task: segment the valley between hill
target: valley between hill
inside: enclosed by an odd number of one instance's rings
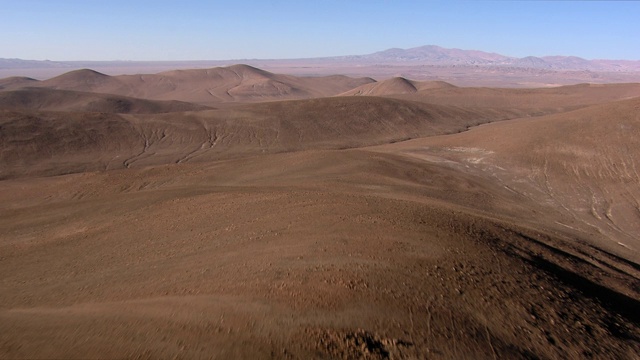
[[[280,75],[243,65],[231,67],[112,77],[85,69],[42,81],[20,78],[0,79],[0,357],[5,358],[490,358],[636,358],[640,352],[640,240],[640,180],[639,176],[640,84],[578,85],[539,89],[470,88],[395,77],[386,81],[338,76],[308,78]]]

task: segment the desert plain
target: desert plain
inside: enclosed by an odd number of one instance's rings
[[[125,75],[108,75],[84,68],[41,81],[25,77],[0,78],[0,358],[161,358],[570,359],[638,359],[640,353],[640,83],[581,84],[531,87],[463,86],[439,80],[418,80],[400,76],[303,76],[275,73],[246,65]]]

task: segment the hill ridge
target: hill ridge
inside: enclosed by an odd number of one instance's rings
[[[14,90],[28,86],[65,90],[110,94],[152,100],[177,100],[208,105],[227,102],[247,101],[252,102],[310,98],[335,95],[374,80],[367,78],[354,78],[343,76],[313,77],[298,77],[273,73],[244,64],[237,64],[232,66],[201,69],[173,70],[154,74],[121,75],[111,76],[89,69],[75,70],[47,80],[33,82],[10,80],[0,81],[0,84],[7,83],[6,90]]]

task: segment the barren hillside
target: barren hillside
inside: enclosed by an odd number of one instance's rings
[[[542,202],[548,202],[572,215],[569,223],[559,223],[568,228],[581,228],[588,234],[594,233],[605,239],[600,245],[631,257],[636,263],[640,258],[638,236],[640,232],[640,217],[638,211],[640,195],[640,184],[637,160],[640,156],[640,99],[633,99],[593,106],[574,111],[531,119],[512,120],[478,127],[467,132],[450,136],[426,138],[395,145],[384,149],[417,155],[428,154],[435,159],[442,158],[479,171],[488,177],[504,183],[507,188]]]
[[[505,112],[468,109],[373,97],[354,98],[330,98],[245,105],[226,109],[182,113],[150,114],[71,113],[44,111],[5,111],[0,121],[3,130],[0,134],[0,161],[3,165],[0,174],[2,178],[37,174],[48,175],[126,167],[214,160],[248,155],[316,149],[331,149],[350,148],[392,142],[414,138],[462,131],[471,126],[486,122],[514,117],[513,112]],[[88,103],[83,97],[82,104]]]
[[[20,90],[0,92],[0,108],[8,110],[39,110],[71,112],[131,113],[140,114],[197,111],[210,109],[209,107],[181,101],[155,101],[112,95],[64,90],[56,90],[41,88],[28,88]]]
[[[302,77],[275,74],[246,65],[232,65],[234,66],[205,69],[183,70],[168,71],[156,74],[110,76],[88,69],[72,71],[44,81],[29,81],[18,79],[3,80],[8,84],[3,86],[10,90],[15,90],[22,86],[41,87],[51,89],[111,94],[153,100],[173,100],[207,104],[244,101],[249,102],[310,98],[336,95],[356,87],[374,81],[369,78],[349,78],[344,76]]]
[[[636,83],[612,84],[605,85],[583,84],[549,88],[519,89],[459,87],[444,86],[428,88],[411,94],[394,94],[390,92],[383,94],[384,96],[431,103],[435,104],[487,108],[539,110],[539,113],[557,112],[571,110],[579,107],[618,100],[628,99],[640,96],[640,84]]]
[[[639,183],[640,91],[639,84],[582,85],[543,89],[461,88],[440,82],[421,82],[399,77],[381,82],[343,77],[303,78],[274,74],[244,65],[204,70],[174,71],[153,75],[109,76],[86,69],[49,80],[2,79],[0,93],[0,358],[196,358],[499,359],[634,359],[640,354],[640,248]]]
[[[393,78],[373,83],[365,84],[339,95],[342,96],[384,96],[404,94],[412,94],[424,90],[456,88],[452,85],[441,81],[413,81],[400,77],[395,77]]]

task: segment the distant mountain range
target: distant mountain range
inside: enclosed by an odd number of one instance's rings
[[[521,58],[511,57],[495,53],[473,50],[450,49],[432,45],[406,49],[394,48],[366,55],[345,56],[329,58],[334,60],[371,62],[388,64],[409,63],[413,64],[436,65],[492,66],[560,70],[616,71],[640,71],[640,61],[622,60],[589,60],[574,56],[547,56],[541,57],[529,56]]]
[[[521,58],[505,56],[500,54],[474,50],[451,49],[432,45],[423,46],[407,49],[394,48],[365,55],[357,55],[304,59],[319,62],[342,62],[372,64],[387,64],[392,65],[407,64],[420,65],[506,67],[557,70],[616,72],[635,72],[640,71],[640,60],[589,60],[574,56],[547,56],[541,57],[529,56]],[[0,69],[60,68],[72,68],[132,64],[164,63],[163,62],[83,61],[44,61],[0,58]],[[194,65],[221,62],[219,61],[193,61]],[[240,62],[246,62],[246,60],[225,60],[226,64],[231,61]],[[281,59],[280,61],[287,61],[291,59]],[[273,61],[277,59],[269,59]]]
[[[67,63],[63,62],[57,62],[46,60],[47,61],[31,60],[26,60],[14,58],[0,58],[0,69],[20,69],[43,68],[66,68],[70,67]]]

